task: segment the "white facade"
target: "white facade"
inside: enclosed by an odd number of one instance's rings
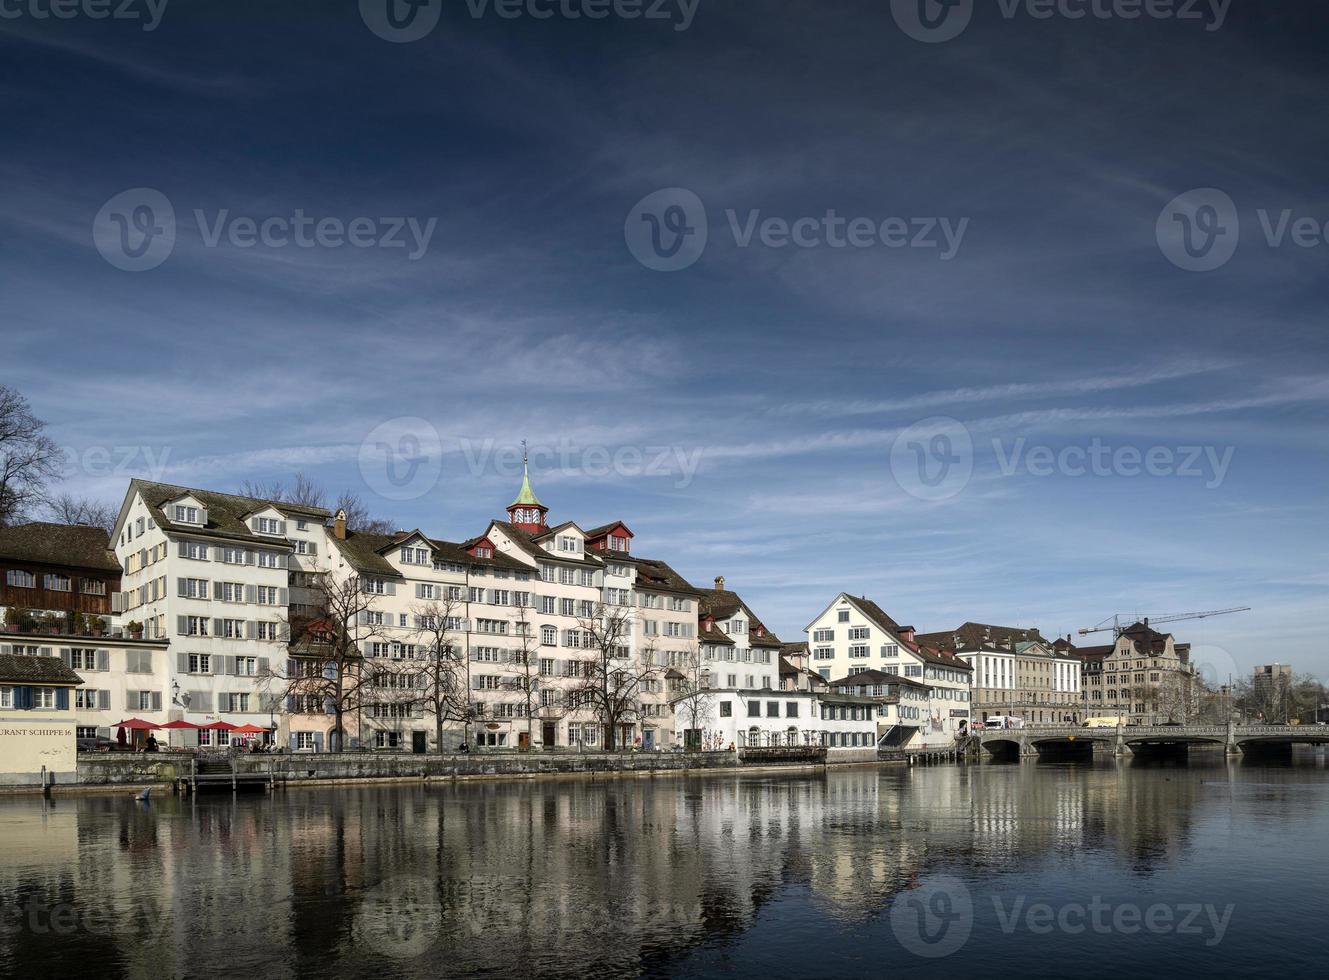
[[[967,730],[970,713],[970,667],[961,660],[921,648],[914,641],[912,628],[899,627],[873,601],[840,593],[806,628],[812,667],[830,680],[838,680],[864,670],[877,670],[927,685],[927,701],[906,707],[918,709],[919,719],[900,719],[907,728],[911,720],[917,730],[905,744],[910,747],[943,747],[952,744],[955,738]]]
[[[862,698],[833,696],[797,691],[716,688],[697,695],[688,695],[675,701],[673,706],[676,723],[681,729],[694,723],[693,703],[698,705],[695,715],[700,734],[697,744],[705,751],[788,746],[824,746],[832,753],[847,749],[875,749],[877,705]]]

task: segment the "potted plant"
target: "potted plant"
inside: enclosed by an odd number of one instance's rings
[[[21,606],[11,606],[6,609],[4,616],[4,624],[7,631],[13,633],[25,633],[33,631],[37,627],[37,622],[29,609]]]
[[[133,639],[142,639],[143,631],[144,628],[142,623],[136,620],[133,620],[126,624],[126,628]]]

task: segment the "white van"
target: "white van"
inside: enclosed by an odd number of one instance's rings
[[[996,715],[988,718],[983,722],[985,729],[989,730],[994,729],[1001,729],[1005,730],[1014,729],[1020,729],[1024,727],[1024,719],[1011,716],[1006,716]]]

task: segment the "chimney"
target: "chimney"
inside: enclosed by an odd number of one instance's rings
[[[344,509],[339,509],[335,515],[333,525],[333,536],[339,540],[345,540],[346,536],[346,513]]]
[[[725,580],[723,576],[717,576],[714,580],[714,587],[716,591],[724,591],[725,587]]]
[[[1147,630],[1149,627],[1149,618],[1145,617],[1143,620],[1143,625]]]

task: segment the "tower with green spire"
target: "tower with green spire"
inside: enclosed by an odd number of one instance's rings
[[[517,497],[507,508],[511,523],[516,527],[535,533],[546,530],[545,516],[548,509],[537,497],[530,483],[527,450],[523,440],[523,481]]]

